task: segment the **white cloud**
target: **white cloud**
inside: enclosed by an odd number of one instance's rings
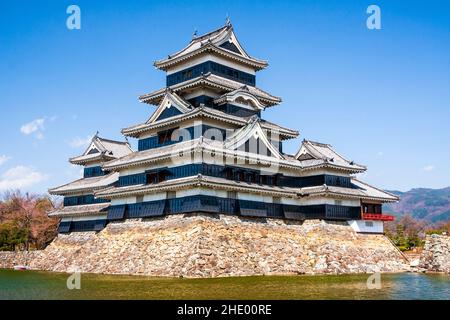
[[[77,138],[71,139],[73,140],[69,143],[70,147],[75,148],[83,147],[87,147],[92,140],[92,136],[87,136],[87,137],[83,139],[84,138],[75,137]]]
[[[45,128],[44,123],[45,125],[45,118],[39,118],[21,126],[20,131],[25,135],[29,135],[33,133],[36,133],[36,138],[39,139],[43,139],[43,137],[44,137],[42,132]]]
[[[384,152],[380,151],[377,153],[377,156],[382,157],[384,154]]]
[[[429,172],[434,170],[435,168],[435,166],[433,165],[428,165],[424,167],[423,170]]]
[[[0,155],[0,165],[2,165],[8,161],[9,159],[10,161],[10,157],[9,157],[5,155]]]
[[[38,171],[31,167],[23,166],[17,166],[8,170],[1,175],[0,180],[0,191],[3,191],[11,189],[20,189],[24,188],[29,187],[38,183],[47,180],[48,176]]]
[[[42,132],[38,132],[36,133],[36,137],[39,141],[40,140],[44,139],[43,133]]]

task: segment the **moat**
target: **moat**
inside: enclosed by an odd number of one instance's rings
[[[70,274],[30,271],[0,270],[0,299],[181,299],[439,299],[446,300],[450,299],[450,275],[405,273],[397,274],[381,274],[381,289],[368,289],[367,284],[368,275],[286,276],[230,277],[224,278],[196,279],[143,277],[137,276],[125,276],[86,274],[82,274],[80,279],[81,289],[67,290],[67,279]]]

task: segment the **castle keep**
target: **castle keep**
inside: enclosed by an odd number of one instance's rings
[[[195,214],[236,216],[252,220],[277,219],[284,221],[322,220],[348,224],[356,233],[383,233],[383,222],[394,218],[382,213],[382,203],[397,201],[397,197],[374,187],[356,178],[356,174],[364,172],[367,168],[339,154],[330,144],[304,140],[295,155],[283,152],[283,142],[298,137],[298,131],[280,126],[263,118],[264,109],[276,107],[282,99],[257,87],[256,73],[269,66],[267,62],[250,56],[238,41],[231,24],[227,24],[221,28],[201,36],[195,36],[185,48],[154,64],[157,69],[166,72],[166,84],[163,88],[140,96],[140,102],[156,106],[154,113],[144,122],[122,129],[123,136],[138,139],[138,150],[133,152],[127,142],[110,141],[96,135],[83,155],[70,159],[71,163],[85,166],[84,178],[48,191],[52,194],[64,196],[64,207],[49,214],[62,219],[58,231],[65,234],[90,231],[101,231],[108,225],[135,219],[147,219],[177,215]]]

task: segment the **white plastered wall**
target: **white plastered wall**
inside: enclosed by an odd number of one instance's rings
[[[384,225],[382,221],[361,220],[352,220],[348,221],[348,223],[352,228],[355,231],[361,233],[384,233]]]

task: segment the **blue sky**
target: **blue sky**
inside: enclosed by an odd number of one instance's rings
[[[152,66],[153,61],[176,51],[188,43],[195,28],[201,34],[221,26],[229,15],[242,44],[251,55],[269,61],[270,67],[257,74],[257,86],[283,98],[283,103],[264,112],[264,118],[301,131],[300,138],[285,143],[285,151],[294,153],[304,138],[332,144],[340,153],[369,167],[368,173],[361,178],[382,188],[405,190],[416,187],[440,188],[450,185],[450,128],[450,1],[161,1],[41,1],[1,0],[0,5],[0,132],[4,138],[0,141],[0,191],[13,187],[41,193],[51,187],[65,183],[80,176],[80,168],[68,164],[67,158],[82,153],[85,146],[84,141],[98,130],[103,137],[122,139],[120,129],[146,120],[155,108],[138,102],[137,96],[163,87],[165,74]],[[381,9],[382,30],[369,30],[366,26],[366,7],[376,3]],[[81,30],[67,30],[66,25],[66,7],[76,3],[81,9]]]

